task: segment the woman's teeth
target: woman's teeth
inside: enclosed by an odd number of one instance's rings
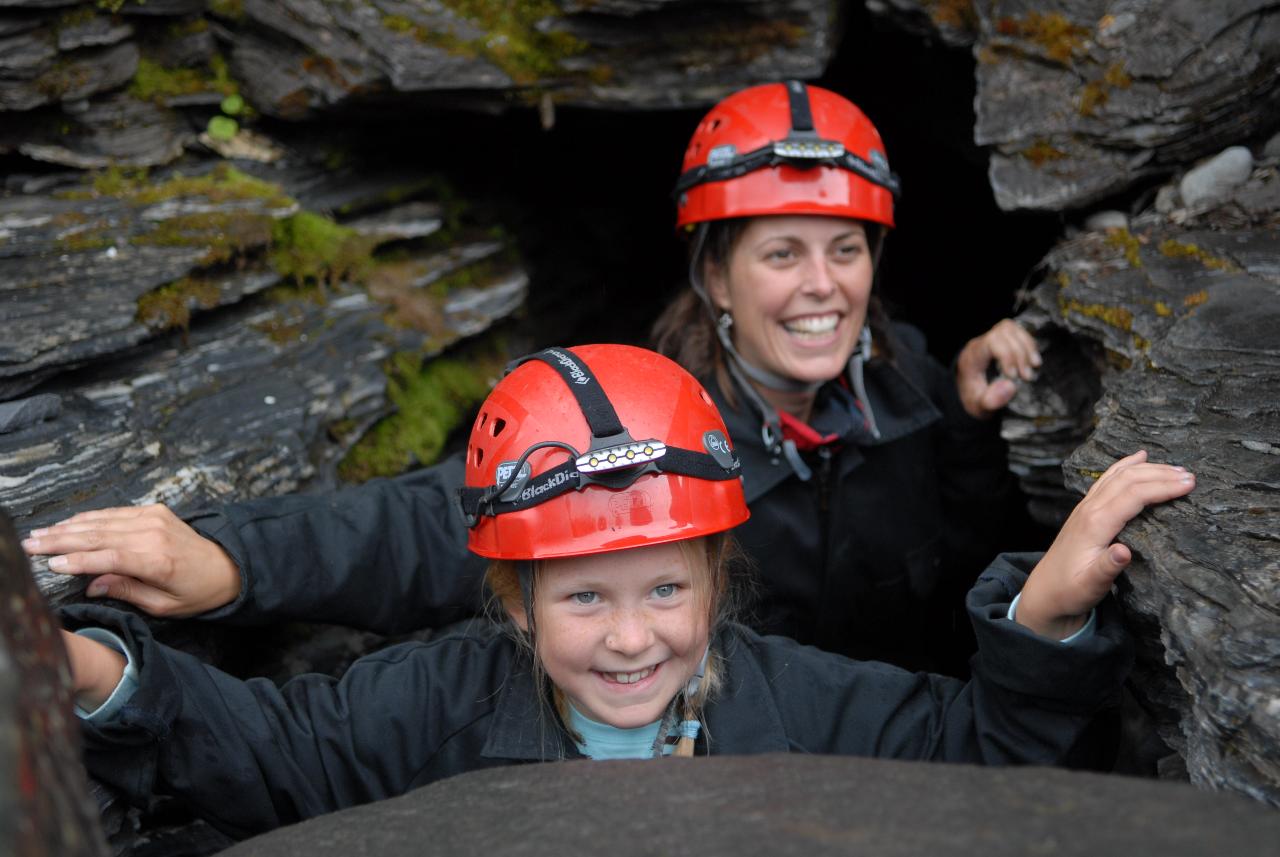
[[[817,335],[829,333],[837,328],[840,318],[838,312],[824,315],[795,318],[783,322],[783,326],[788,332],[806,335]]]
[[[621,684],[628,684],[638,682],[652,674],[654,671],[654,667],[650,667],[640,671],[627,673],[604,673],[605,676],[614,681]]]

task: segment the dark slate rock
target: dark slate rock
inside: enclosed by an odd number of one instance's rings
[[[14,38],[24,43],[0,45],[0,51],[7,55],[22,57],[21,65],[15,70],[0,69],[0,111],[28,110],[40,106],[85,98],[120,87],[131,79],[137,67],[139,55],[137,46],[129,41],[100,48],[87,48],[62,55],[52,49],[46,35],[38,32]]]
[[[74,716],[70,677],[58,626],[39,595],[11,522],[0,512],[0,650],[0,854],[22,857],[98,857],[107,853],[95,806],[88,794],[86,777],[79,753],[79,727]]]
[[[1141,0],[1121,6],[1100,0],[1061,0],[1052,4],[1029,4],[1020,0],[973,4],[982,22],[978,50],[975,141],[992,148],[989,175],[997,203],[1004,209],[1060,210],[1079,207],[1126,189],[1147,175],[1165,173],[1273,126],[1280,107],[1280,78],[1274,71],[1280,56],[1280,12],[1267,0],[1239,0],[1208,4],[1193,0]]]
[[[173,111],[123,95],[114,95],[83,104],[83,109],[69,111],[68,106],[36,112],[20,123],[11,123],[0,131],[0,151],[15,151],[34,160],[82,169],[99,169],[111,166],[124,167],[152,167],[170,164],[180,158],[195,136],[187,120]]]
[[[898,28],[931,40],[939,40],[952,47],[970,47],[978,37],[978,17],[973,3],[968,0],[866,0],[866,6],[871,12],[888,20]]]
[[[1271,852],[1280,837],[1280,815],[1236,796],[1207,794],[1184,785],[1041,768],[997,768],[801,755],[768,755],[682,760],[611,762],[579,761],[492,769],[454,777],[391,800],[339,812],[247,840],[224,852],[228,857],[418,855],[426,842],[437,853],[456,855],[703,854],[785,855],[866,854],[885,855],[1074,855],[1125,854],[1170,857]]]
[[[61,400],[58,396],[50,394],[42,394],[20,400],[0,403],[0,434],[16,431],[49,419],[56,419],[61,409]]]
[[[1036,289],[1025,322],[1051,343],[1041,378],[1016,396],[1005,430],[1014,462],[1032,463],[1042,512],[1065,509],[1072,494],[1056,494],[1049,475],[1060,460],[1068,487],[1079,493],[1115,458],[1144,447],[1155,460],[1183,463],[1198,474],[1196,491],[1188,497],[1150,510],[1128,525],[1122,538],[1135,549],[1138,558],[1122,580],[1123,598],[1143,654],[1132,684],[1169,745],[1178,751],[1193,782],[1211,789],[1235,791],[1280,807],[1280,652],[1280,551],[1280,404],[1280,176],[1263,167],[1234,196],[1209,209],[1176,209],[1165,215],[1149,211],[1133,219],[1130,232],[1088,233],[1058,246],[1047,258],[1048,280]],[[1091,410],[1087,404],[1093,387],[1101,393]]]

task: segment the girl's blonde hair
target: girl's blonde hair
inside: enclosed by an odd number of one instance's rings
[[[506,627],[512,638],[529,655],[540,705],[549,698],[562,726],[569,732],[568,703],[560,689],[552,685],[548,692],[548,680],[536,651],[537,580],[543,562],[534,560],[528,606],[524,601],[517,562],[499,559],[490,564],[484,579],[490,593],[486,611],[492,620]],[[693,594],[708,622],[708,639],[713,642],[717,632],[736,615],[736,596],[730,584],[730,565],[738,555],[736,544],[728,532],[675,542],[691,575]],[[701,683],[692,698],[686,698],[683,690],[678,696],[678,710],[684,720],[702,720],[703,707],[722,685],[724,669],[723,655],[712,644]],[[526,627],[522,628],[512,617],[518,612],[526,613]],[[679,755],[692,755],[692,742],[683,742]]]

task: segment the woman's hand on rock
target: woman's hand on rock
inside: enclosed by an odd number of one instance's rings
[[[203,537],[162,504],[137,507],[119,507],[83,512],[50,527],[33,531],[23,542],[24,551],[32,555],[50,555],[49,570],[63,574],[92,576],[85,593],[91,597],[110,597],[131,603],[151,615],[166,617],[188,617],[220,607],[236,599],[241,588],[241,572],[219,544]]]
[[[1003,319],[984,334],[969,341],[961,351],[956,363],[957,387],[963,407],[972,417],[986,419],[1007,405],[1016,392],[1018,381],[1031,381],[1042,360],[1034,339],[1027,331],[1011,319]],[[988,368],[994,362],[998,368],[1000,375],[992,380],[988,380]]]

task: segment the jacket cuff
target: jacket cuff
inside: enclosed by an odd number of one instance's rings
[[[989,682],[1014,693],[1059,701],[1064,709],[1095,710],[1113,703],[1133,663],[1132,644],[1120,620],[1119,609],[1110,595],[1095,608],[1096,623],[1092,634],[1075,639],[1070,646],[1041,636],[1007,618],[1011,604],[1042,554],[1002,554],[980,577],[968,595],[967,605],[980,649],[973,666]]]
[[[120,680],[108,698],[100,705],[92,711],[88,711],[77,704],[74,709],[77,716],[84,720],[95,722],[105,722],[115,715],[133,695],[138,686],[138,672],[135,658],[117,635],[102,628],[88,627],[79,629],[76,634],[98,642],[122,654],[127,660]]]

